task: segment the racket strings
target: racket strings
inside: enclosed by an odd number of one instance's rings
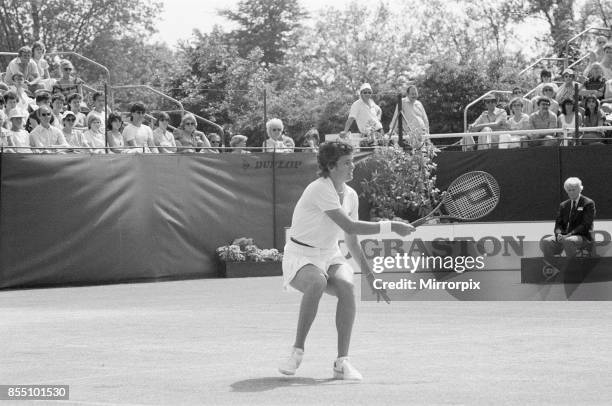
[[[484,172],[472,172],[461,176],[454,181],[448,188],[448,195],[444,204],[445,208],[449,215],[459,219],[472,220],[480,218],[491,212],[496,206],[499,200],[499,186],[492,176]]]

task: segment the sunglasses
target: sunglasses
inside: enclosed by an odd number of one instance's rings
[[[282,129],[278,128],[272,128],[271,131],[276,131],[274,132],[278,131],[282,131]]]
[[[62,70],[67,71],[72,71],[72,68],[65,68]]]
[[[540,106],[550,106],[550,103],[540,103]]]
[[[370,91],[363,91],[362,94],[372,94],[372,92]]]
[[[197,124],[192,122],[191,122],[187,122],[183,125],[188,126],[194,126]]]
[[[49,113],[41,113],[40,116],[43,117],[49,117],[53,114]]]
[[[65,118],[64,121],[66,121],[73,122],[77,120],[74,118]]]

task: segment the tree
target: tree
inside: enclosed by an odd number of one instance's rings
[[[155,32],[154,21],[162,9],[161,0],[34,0],[26,1],[12,0],[0,1],[0,49],[7,51],[15,51],[23,45],[28,45],[37,40],[43,41],[49,51],[69,51],[79,53],[96,60],[104,65],[111,65],[118,76],[132,79],[146,77],[147,70],[144,66],[148,60],[137,61],[131,60],[131,63],[112,66],[113,61],[119,59],[117,54],[137,54],[144,43],[143,39]],[[99,70],[90,72],[82,72],[90,81],[98,76]],[[132,68],[141,64],[141,70]]]
[[[239,28],[231,33],[231,37],[237,46],[242,57],[246,57],[254,48],[259,47],[263,52],[263,61],[266,65],[282,63],[286,51],[297,42],[295,30],[300,27],[301,20],[307,16],[299,4],[298,0],[243,0],[239,2],[236,12],[229,9],[220,10],[219,14],[238,24]]]
[[[581,30],[585,29],[589,26],[612,28],[612,4],[610,1],[596,0],[586,0],[582,6],[580,12],[580,26]],[[610,37],[609,32],[608,33],[608,37]]]
[[[244,58],[240,56],[236,46],[229,45],[226,35],[217,26],[210,35],[196,31],[194,41],[183,44],[173,71],[166,82],[165,88],[168,94],[182,102],[186,109],[217,123],[228,124],[230,132],[239,132],[249,137],[249,145],[255,145],[263,132],[263,88],[268,75],[262,65],[263,53],[257,48]]]

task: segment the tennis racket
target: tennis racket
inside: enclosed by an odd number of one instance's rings
[[[463,174],[454,180],[443,194],[440,203],[427,215],[411,223],[412,226],[417,227],[435,218],[440,219],[475,220],[483,217],[492,212],[499,202],[500,196],[500,191],[498,183],[493,176],[486,172],[482,171],[474,171]],[[443,205],[447,214],[442,214],[441,209]]]

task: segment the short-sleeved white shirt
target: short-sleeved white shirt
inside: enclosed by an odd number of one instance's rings
[[[343,238],[343,231],[325,212],[327,211],[342,208],[352,220],[358,220],[358,196],[354,189],[346,185],[342,204],[331,179],[321,177],[307,185],[294,210],[291,227],[287,235],[301,242],[317,248],[330,249],[337,247],[338,241]]]
[[[370,100],[368,105],[360,98],[353,103],[349,112],[349,117],[354,118],[361,133],[367,133],[370,128],[376,131],[382,129],[382,125],[380,119],[382,111],[379,106],[371,100]]]
[[[145,125],[141,125],[137,127],[130,123],[125,128],[122,133],[124,141],[126,144],[130,141],[134,140],[136,146],[143,147],[147,147],[153,144],[153,133],[150,127]]]

